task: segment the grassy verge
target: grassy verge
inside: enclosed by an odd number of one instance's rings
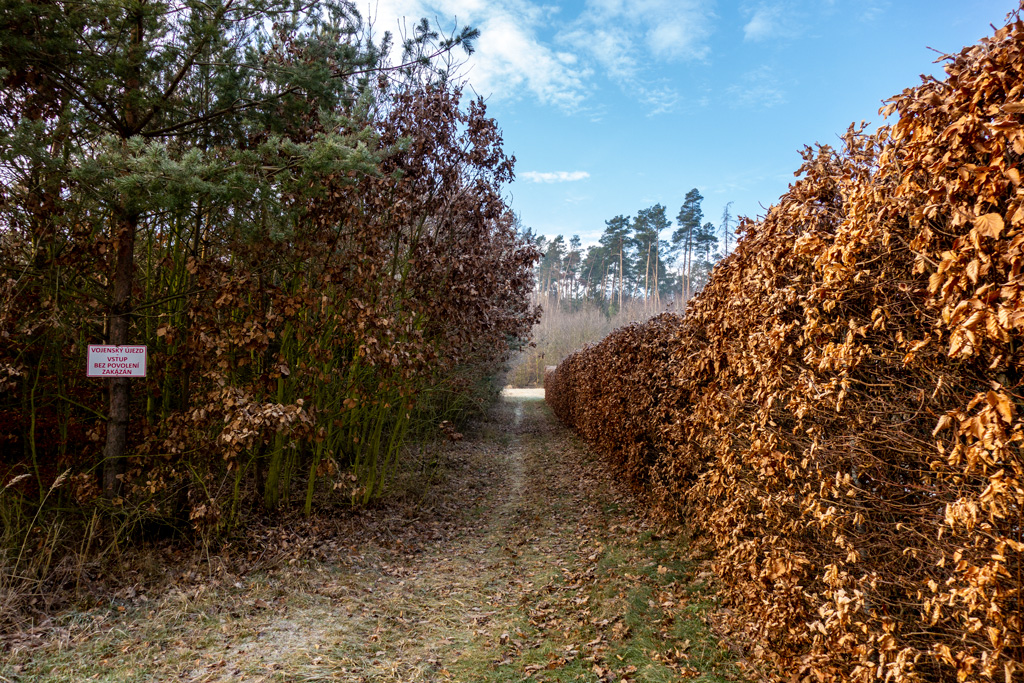
[[[621,517],[602,534],[580,540],[575,551],[552,561],[549,570],[538,572],[525,587],[504,621],[476,638],[451,673],[454,680],[467,681],[602,681],[666,683],[683,679],[709,682],[742,680],[742,672],[733,653],[724,646],[709,628],[709,615],[718,608],[703,558],[686,551],[687,545],[677,533],[643,530],[633,518]]]

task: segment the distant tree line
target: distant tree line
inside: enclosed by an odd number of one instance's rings
[[[674,223],[668,218],[666,207],[659,203],[641,210],[634,216],[618,215],[606,221],[599,243],[583,249],[581,237],[574,235],[567,242],[561,234],[551,239],[530,234],[543,255],[537,266],[537,295],[546,307],[573,309],[595,304],[607,315],[613,315],[631,303],[643,302],[645,307],[658,310],[671,305],[680,308],[704,286],[715,263],[728,253],[733,243],[736,223],[731,213],[731,202],[725,206],[718,225],[705,218],[702,207],[703,196],[695,187],[686,194]]]
[[[725,205],[718,226],[704,217],[701,193],[695,187],[686,194],[674,223],[668,218],[666,207],[660,203],[637,212],[635,216],[618,215],[608,220],[598,243],[584,248],[580,236],[546,238],[527,231],[527,236],[543,255],[536,267],[534,299],[544,311],[540,322],[533,330],[532,344],[520,352],[506,380],[514,386],[529,387],[543,385],[545,368],[556,364],[579,347],[598,342],[621,325],[645,320],[667,309],[680,310],[705,285],[716,262],[734,246],[736,225],[730,203]]]

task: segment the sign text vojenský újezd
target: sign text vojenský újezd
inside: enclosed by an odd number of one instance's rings
[[[146,377],[147,346],[143,345],[135,346],[89,345],[87,355],[87,377]]]

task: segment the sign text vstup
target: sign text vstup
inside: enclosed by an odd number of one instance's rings
[[[137,346],[89,345],[87,355],[87,377],[146,377],[147,345]]]

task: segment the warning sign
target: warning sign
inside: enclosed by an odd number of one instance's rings
[[[146,377],[147,346],[119,346],[89,345],[87,355],[87,377]]]

